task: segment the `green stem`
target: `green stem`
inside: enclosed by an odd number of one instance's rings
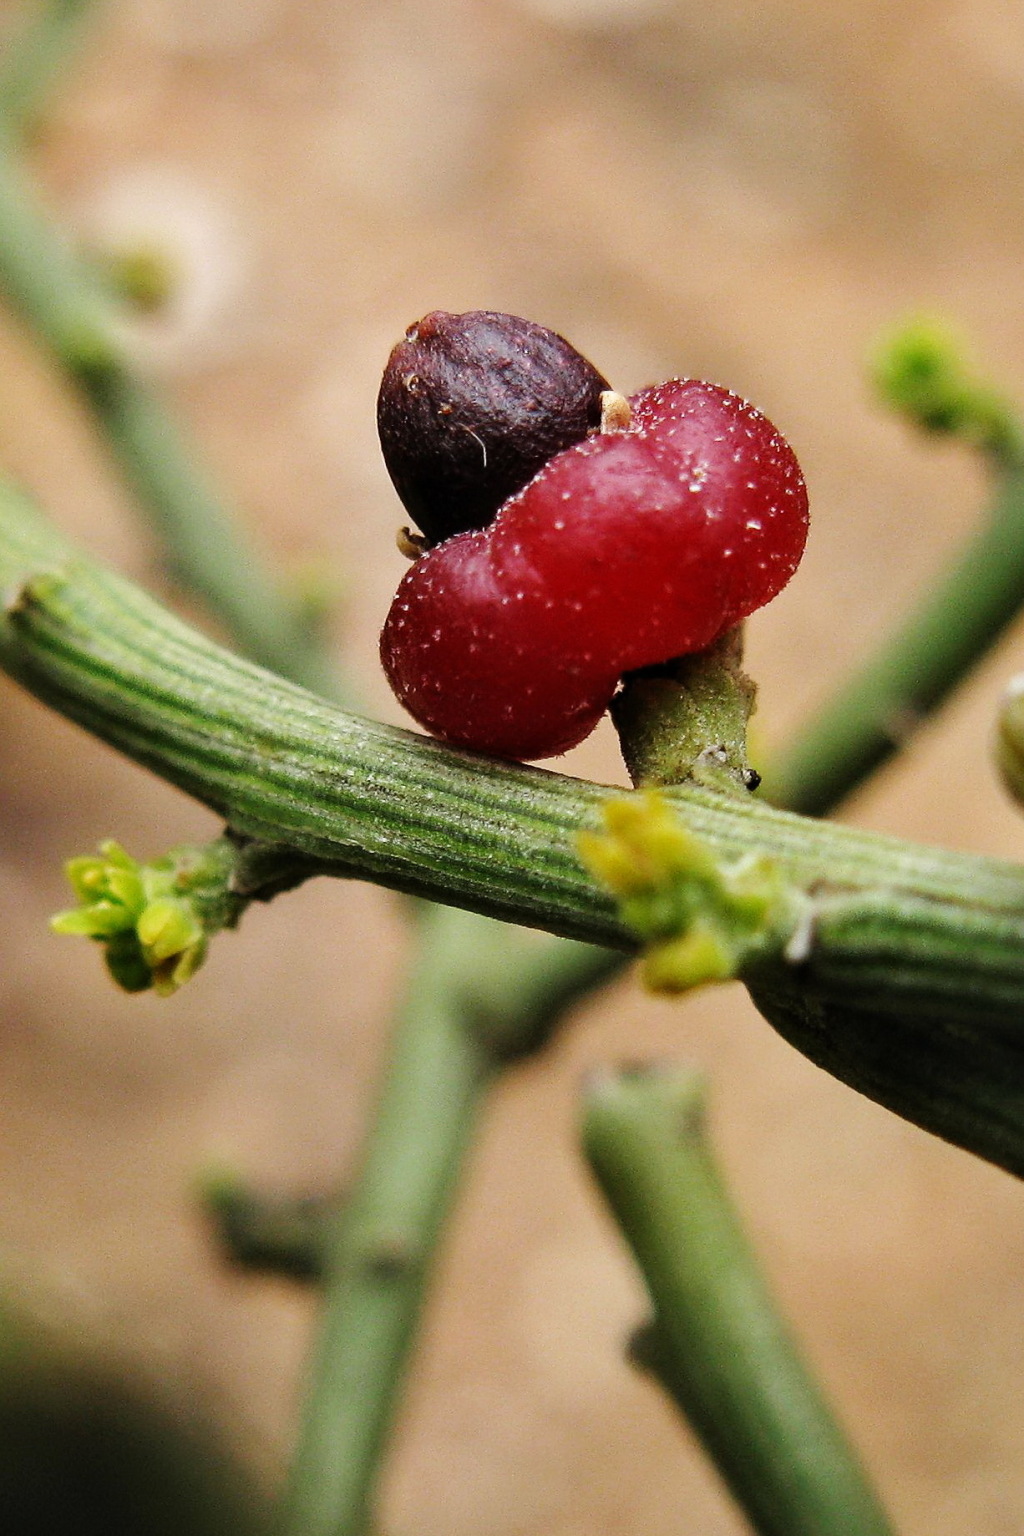
[[[632,783],[639,788],[678,784],[687,778],[742,796],[756,788],[760,780],[747,759],[747,727],[756,694],[754,682],[742,671],[743,625],[728,631],[703,652],[677,658],[664,665],[628,674],[610,709]]]
[[[467,912],[427,905],[424,939],[434,952],[439,945],[453,967],[448,992],[454,1014],[464,1023],[468,1009],[472,1012],[472,1030],[503,1063],[542,1047],[563,1012],[620,968],[622,957],[614,952],[568,941],[538,938]],[[226,1262],[245,1270],[321,1284],[325,1281],[329,1235],[342,1217],[343,1195],[273,1195],[252,1186],[232,1170],[214,1167],[201,1175],[196,1192]],[[418,965],[434,971],[436,959],[417,951],[409,992],[418,992]]]
[[[398,1023],[380,1101],[373,1119],[359,1181],[340,1219],[328,1259],[328,1288],[313,1378],[281,1527],[286,1536],[355,1536],[366,1529],[375,1476],[441,1228],[454,1196],[466,1148],[495,1062],[485,1045],[452,1007],[449,973],[460,957],[445,941],[455,937],[432,911],[425,919],[424,955]]]
[[[93,0],[44,0],[38,11],[32,3],[32,12],[13,39],[7,44],[0,70],[0,118],[11,133],[24,133],[32,128],[44,109],[45,98],[68,57],[78,45],[79,37],[93,4]]]
[[[936,589],[929,593],[916,611],[887,638],[881,648],[799,733],[795,743],[765,774],[764,792],[773,802],[812,815],[826,813],[902,746],[928,713],[935,709],[996,641],[1024,603],[1024,465],[1018,460],[993,459],[999,482],[998,496],[989,518]]]
[[[507,1062],[541,1047],[565,1006],[602,980],[616,956],[582,945],[544,943],[473,914],[430,906],[424,913],[417,957],[397,1023],[376,1116],[372,1117],[362,1171],[335,1223],[319,1344],[281,1527],[283,1536],[360,1536],[367,1528],[382,1452],[394,1413],[436,1247],[457,1187],[481,1101],[492,1079]]]
[[[559,967],[559,999],[553,998],[550,983],[516,991],[516,1007],[509,1010],[509,980],[516,962],[522,975],[523,939],[477,917],[430,908],[424,917],[419,957],[398,1024],[379,1106],[366,1147],[364,1168],[353,1195],[337,1219],[319,1352],[282,1527],[287,1536],[352,1536],[365,1530],[385,1435],[392,1418],[436,1244],[452,1200],[483,1092],[504,1062],[541,1043],[562,1002],[598,978],[601,953],[568,946]]]
[[[357,718],[229,654],[173,618],[140,592],[72,551],[17,495],[0,496],[0,586],[8,607],[0,628],[0,664],[51,705],[220,812],[242,838],[236,874],[241,894],[258,894],[318,872],[354,876],[593,943],[628,949],[634,945],[608,897],[594,888],[575,851],[578,831],[593,824],[607,791],[598,785],[452,751],[433,741]],[[1002,862],[934,849],[780,812],[758,802],[692,784],[663,791],[691,831],[724,860],[756,849],[776,860],[781,877],[809,895],[810,920],[799,944],[744,975],[770,1019],[803,1051],[901,1114],[1020,1173],[1024,1166],[1024,869]]]
[[[150,512],[179,577],[221,617],[238,645],[258,662],[319,692],[330,693],[335,683],[298,610],[281,597],[192,460],[170,418],[135,375],[115,333],[109,296],[52,230],[36,205],[13,143],[0,132],[0,282],[10,302],[46,344],[89,402],[128,480]]]
[[[586,1096],[583,1126],[584,1147],[598,1182],[641,1267],[654,1307],[656,1324],[647,1348],[655,1374],[691,1421],[733,1495],[761,1536],[891,1536],[891,1528],[851,1449],[807,1369],[768,1292],[704,1137],[703,1088],[691,1074],[641,1070],[592,1081]]]

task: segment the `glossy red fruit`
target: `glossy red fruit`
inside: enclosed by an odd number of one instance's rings
[[[799,466],[788,444],[762,414],[724,389],[698,381],[674,380],[635,395],[627,430],[596,435],[554,456],[523,490],[504,504],[489,529],[457,535],[419,559],[402,580],[381,636],[382,662],[397,697],[421,724],[450,743],[507,758],[531,760],[563,753],[588,735],[609,703],[622,673],[701,650],[780,591],[799,564],[807,533],[807,496]]]

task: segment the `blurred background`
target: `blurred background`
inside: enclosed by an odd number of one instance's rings
[[[373,423],[376,384],[391,344],[425,310],[488,307],[520,312],[564,332],[624,391],[679,372],[712,378],[752,398],[791,439],[809,479],[814,524],[804,567],[786,594],[750,624],[749,665],[761,684],[760,741],[768,754],[921,590],[981,512],[987,485],[966,451],[916,440],[868,399],[862,361],[878,330],[912,310],[950,315],[1006,390],[1024,397],[1024,17],[1008,0],[858,0],[839,9],[793,0],[399,0],[107,0],[97,10],[31,152],[44,194],[71,240],[98,251],[159,251],[175,283],[163,311],[130,322],[133,347],[279,573],[327,572],[340,591],[334,646],[373,714],[402,722],[376,664],[376,635],[404,565],[393,540],[403,516],[379,459]],[[631,976],[572,1017],[547,1056],[509,1076],[491,1103],[444,1259],[383,1496],[382,1528],[394,1536],[738,1535],[745,1528],[666,1404],[622,1362],[622,1339],[644,1310],[638,1285],[586,1180],[574,1145],[577,1083],[587,1066],[628,1056],[695,1060],[711,1074],[714,1139],[773,1280],[906,1536],[1011,1536],[1024,1524],[1024,1196],[1012,1179],[906,1125],[828,1079],[776,1038],[735,987],[675,1005],[646,999]],[[61,861],[114,834],[140,857],[217,830],[209,815],[0,682],[0,1259],[7,1295],[63,1337],[117,1363],[185,1416],[206,1415],[259,1478],[275,1484],[292,1438],[314,1301],[300,1286],[233,1275],[219,1264],[191,1193],[200,1168],[225,1163],[273,1191],[303,1193],[337,1186],[355,1157],[403,968],[404,928],[392,897],[369,887],[322,880],[246,917],[185,992],[168,1002],[116,993],[89,947],[48,934],[47,916],[67,903]],[[177,602],[86,415],[19,325],[0,312],[0,460],[89,548]],[[989,762],[991,725],[1002,685],[1024,662],[1020,626],[909,754],[845,812],[860,824],[1011,858],[1024,855],[1024,826],[1003,799]],[[609,726],[564,761],[569,772],[624,783]],[[4,3],[0,23],[8,37],[27,11]]]

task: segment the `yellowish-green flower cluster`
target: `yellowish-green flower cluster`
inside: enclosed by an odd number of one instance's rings
[[[770,858],[748,854],[735,861],[724,861],[707,844],[687,830],[666,798],[649,790],[607,801],[603,808],[604,832],[582,832],[577,845],[586,868],[616,896],[622,921],[644,941],[644,980],[653,991],[678,993],[704,983],[731,979],[756,955],[780,951],[796,924],[797,898]]]
[[[57,933],[86,936],[104,945],[107,966],[116,983],[130,993],[152,988],[160,996],[170,996],[192,977],[205,959],[210,934],[237,919],[238,904],[226,892],[227,846],[222,841],[203,847],[181,847],[154,861],[140,864],[112,839],[101,844],[97,855],[72,858],[64,870],[80,904],[55,916],[50,924]]]

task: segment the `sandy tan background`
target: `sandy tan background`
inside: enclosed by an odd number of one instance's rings
[[[710,376],[750,396],[784,428],[805,464],[816,519],[808,557],[790,592],[750,627],[766,741],[779,740],[929,578],[978,512],[984,481],[964,453],[917,443],[867,401],[861,359],[876,330],[911,308],[938,308],[962,321],[995,374],[1024,396],[1024,18],[1009,0],[823,6],[811,0],[479,0],[109,0],[34,154],[49,201],[79,238],[163,241],[185,279],[167,317],[138,328],[139,353],[281,571],[324,554],[345,588],[335,645],[377,713],[400,719],[375,664],[375,635],[403,565],[391,542],[400,515],[376,452],[372,401],[387,348],[429,307],[515,309],[565,331],[625,390],[677,371]],[[735,1535],[744,1527],[665,1406],[619,1362],[620,1339],[642,1310],[637,1286],[578,1166],[573,1131],[575,1087],[585,1066],[625,1055],[696,1059],[713,1075],[716,1140],[775,1282],[908,1536],[1010,1536],[1024,1528],[1024,1197],[1012,1180],[910,1128],[827,1079],[776,1039],[733,988],[677,1006],[645,1000],[630,980],[579,1013],[548,1057],[510,1077],[491,1106],[452,1238],[385,1493],[383,1527],[393,1536]],[[210,817],[0,683],[0,1241],[12,1285],[183,1394],[205,1399],[251,1462],[273,1478],[288,1446],[313,1307],[298,1289],[224,1275],[187,1197],[193,1171],[217,1157],[282,1191],[327,1187],[353,1160],[402,967],[402,925],[387,894],[324,881],[251,915],[183,995],[168,1003],[117,995],[85,945],[47,936],[46,916],[64,902],[60,861],[112,833],[141,854],[214,829]],[[93,549],[159,588],[162,574],[86,420],[16,325],[0,318],[0,457]],[[1004,856],[1024,855],[1024,824],[1002,801],[987,742],[1001,683],[1024,662],[1020,628],[909,757],[849,810],[862,823]],[[568,762],[573,772],[622,779],[605,727]]]

